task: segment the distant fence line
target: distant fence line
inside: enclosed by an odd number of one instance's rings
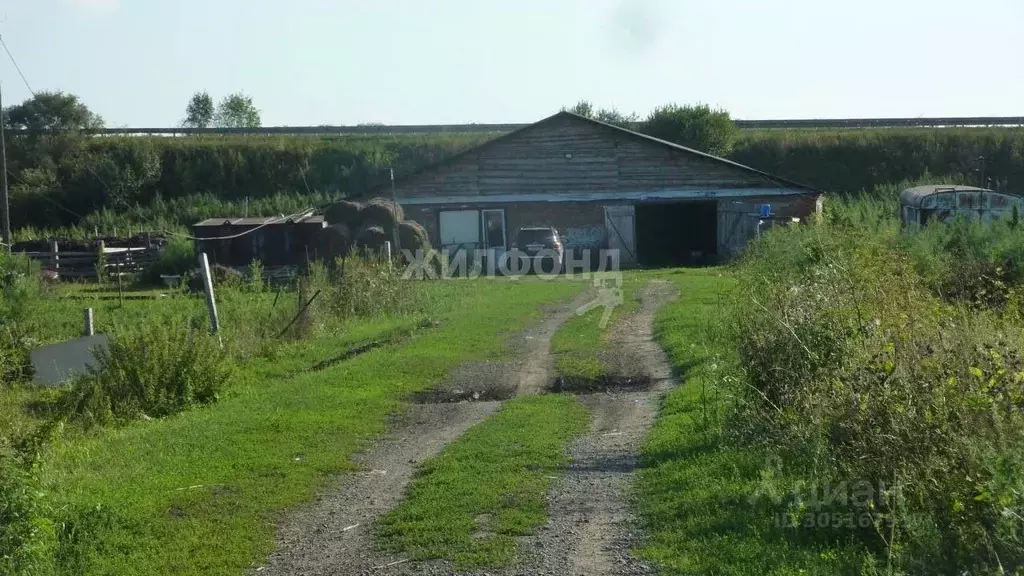
[[[496,133],[505,133],[528,126],[522,123],[472,124],[399,125],[318,126],[283,126],[252,128],[193,128],[177,127],[155,128],[103,128],[91,132],[100,135],[317,135],[372,135],[397,134]],[[950,117],[928,118],[824,119],[735,120],[740,129],[844,129],[919,127],[1024,127],[1024,116],[1008,117]],[[16,135],[29,134],[36,131],[14,129],[9,131]]]
[[[66,279],[96,280],[101,272],[107,277],[117,277],[118,275],[139,273],[159,258],[161,247],[157,245],[149,246],[107,247],[100,243],[96,250],[60,250],[57,242],[51,240],[49,249],[44,251],[36,250],[14,251],[39,263],[43,269],[49,270]]]

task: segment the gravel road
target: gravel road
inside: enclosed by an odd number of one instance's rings
[[[405,412],[390,423],[389,433],[370,450],[354,458],[363,471],[341,475],[331,488],[318,495],[314,502],[290,512],[278,526],[277,548],[266,564],[255,569],[254,575],[336,575],[387,574],[410,570],[414,573],[450,573],[441,563],[408,566],[399,558],[380,556],[373,544],[373,525],[380,516],[397,506],[417,465],[435,455],[472,426],[482,421],[500,406],[500,402],[489,398],[542,393],[552,378],[552,360],[549,354],[550,339],[558,329],[590,295],[587,291],[571,301],[549,308],[542,321],[512,338],[515,360],[511,362],[475,362],[462,365],[437,392],[418,396]]]

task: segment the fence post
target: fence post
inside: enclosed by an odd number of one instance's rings
[[[94,336],[94,325],[93,308],[84,308],[84,336]]]
[[[200,252],[198,257],[200,270],[203,280],[206,297],[209,310],[211,329],[212,334],[218,335],[218,339],[220,339],[219,332],[220,327],[214,295],[214,289],[207,256],[206,252]]]
[[[387,262],[389,266],[391,265],[392,255],[392,245],[391,241],[384,241],[384,255]]]
[[[51,262],[53,270],[59,275],[59,246],[56,240],[52,240],[51,243]]]

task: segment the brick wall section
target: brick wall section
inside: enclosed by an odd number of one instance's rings
[[[572,229],[595,227],[604,228],[604,207],[612,202],[521,202],[508,204],[486,203],[444,205],[409,205],[405,207],[406,218],[420,223],[427,230],[432,245],[437,247],[439,243],[439,215],[441,211],[462,210],[505,209],[506,230],[510,244],[516,230],[522,227],[541,226],[553,226],[565,235]],[[768,196],[755,198],[738,198],[737,200],[749,205],[771,204],[773,213],[784,218],[794,217],[805,218],[816,211],[816,198],[812,196]]]
[[[522,227],[552,226],[564,234],[570,228],[604,227],[604,203],[584,202],[525,202],[509,204],[469,204],[421,206],[413,205],[405,207],[406,218],[420,223],[427,230],[432,246],[439,247],[439,215],[440,211],[460,210],[505,209],[507,241],[512,244],[515,231]]]

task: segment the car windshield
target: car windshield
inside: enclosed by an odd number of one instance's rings
[[[518,242],[521,245],[536,244],[552,244],[554,241],[554,232],[550,229],[524,229],[519,231],[518,236]]]

